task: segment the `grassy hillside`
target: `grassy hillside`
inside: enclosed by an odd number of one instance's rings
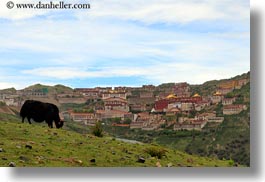
[[[229,115],[224,115],[224,122],[218,126],[212,126],[209,124],[204,128],[204,132],[193,140],[192,141],[190,137],[190,143],[184,147],[186,152],[203,156],[216,156],[220,159],[228,159],[232,158],[235,162],[249,166],[250,164],[250,82],[248,84],[239,89],[227,94],[227,96],[232,97],[237,96],[236,104],[244,104],[249,108],[245,111],[243,111],[239,114],[227,116]],[[217,113],[222,113],[222,104],[220,104],[217,110]]]
[[[16,93],[16,89],[12,87],[13,88],[9,88],[0,90],[0,92],[12,94]]]
[[[72,93],[73,91],[73,89],[69,87],[62,85],[59,84],[54,86],[51,86],[39,84],[34,84],[36,85],[32,85],[25,88],[22,90],[32,90],[30,89],[37,90],[42,90],[48,93],[48,95],[58,94],[67,93]],[[0,90],[0,92],[4,93],[15,94],[16,94],[17,90],[14,88],[7,88],[9,89],[4,89]]]
[[[50,86],[38,84],[37,84],[30,86],[26,88],[25,89],[25,90],[32,89],[47,89],[49,94],[55,94],[68,93],[72,93],[73,91],[73,89],[69,87],[63,85],[59,85],[59,84],[54,86]]]
[[[89,166],[93,167],[106,166],[114,166],[118,167],[129,166],[133,167],[137,166],[142,167],[170,166],[174,167],[185,166],[233,166],[235,162],[231,161],[217,160],[213,159],[189,155],[185,153],[153,145],[145,144],[135,144],[122,142],[109,137],[98,138],[89,134],[81,134],[63,129],[50,129],[45,125],[22,123],[18,119],[12,118],[11,121],[0,121],[1,126],[0,129],[0,166],[9,166],[12,161],[17,166],[69,166],[84,167]],[[164,154],[161,159],[155,156],[151,157],[151,154],[157,152]],[[141,156],[145,160],[144,163],[138,161]]]
[[[5,105],[4,103],[0,102],[0,113],[11,114],[12,115],[16,115],[14,114],[18,111],[15,110],[12,110],[11,107]]]
[[[247,78],[250,78],[250,72],[239,75],[229,79],[215,80],[208,81],[200,85],[190,85],[190,87],[192,91],[193,95],[195,93],[199,93],[200,95],[204,95],[204,96],[208,95],[212,95],[216,90],[216,89],[219,84],[227,82],[227,81],[236,80]]]

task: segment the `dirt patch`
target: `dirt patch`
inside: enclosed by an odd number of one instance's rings
[[[0,106],[0,113],[8,114],[15,115],[15,112],[8,106]]]

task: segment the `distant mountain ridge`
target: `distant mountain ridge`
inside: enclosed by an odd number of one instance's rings
[[[234,76],[234,77],[217,80],[211,80],[207,81],[202,84],[191,84],[187,83],[191,86],[192,89],[197,89],[201,87],[207,87],[216,88],[217,85],[227,81],[236,80],[247,78],[250,78],[250,70],[249,72]],[[48,85],[44,85],[39,83],[37,84],[31,85],[21,90],[40,89],[46,88],[47,89],[52,93],[58,93],[56,94],[62,93],[66,93],[73,92],[74,88],[71,88],[71,87],[59,84],[52,86]],[[12,93],[17,91],[16,89],[12,87],[13,88],[8,88],[0,90],[0,92],[8,92]],[[175,83],[162,83],[159,85],[155,87],[165,87],[170,86]],[[88,86],[87,88],[89,88]]]

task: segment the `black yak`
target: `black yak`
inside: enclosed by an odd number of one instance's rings
[[[31,123],[30,119],[32,119],[36,122],[41,122],[45,121],[51,129],[52,127],[53,129],[53,121],[55,122],[56,128],[60,128],[62,127],[64,123],[62,119],[61,121],[59,114],[59,110],[57,106],[53,104],[49,103],[44,103],[39,101],[31,100],[26,100],[23,105],[20,111],[20,115],[22,118],[22,123],[24,123],[24,120],[26,117],[30,125]]]

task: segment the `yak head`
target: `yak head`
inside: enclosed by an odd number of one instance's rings
[[[60,121],[55,122],[56,128],[62,128],[64,124],[64,121],[62,120],[58,120]]]

